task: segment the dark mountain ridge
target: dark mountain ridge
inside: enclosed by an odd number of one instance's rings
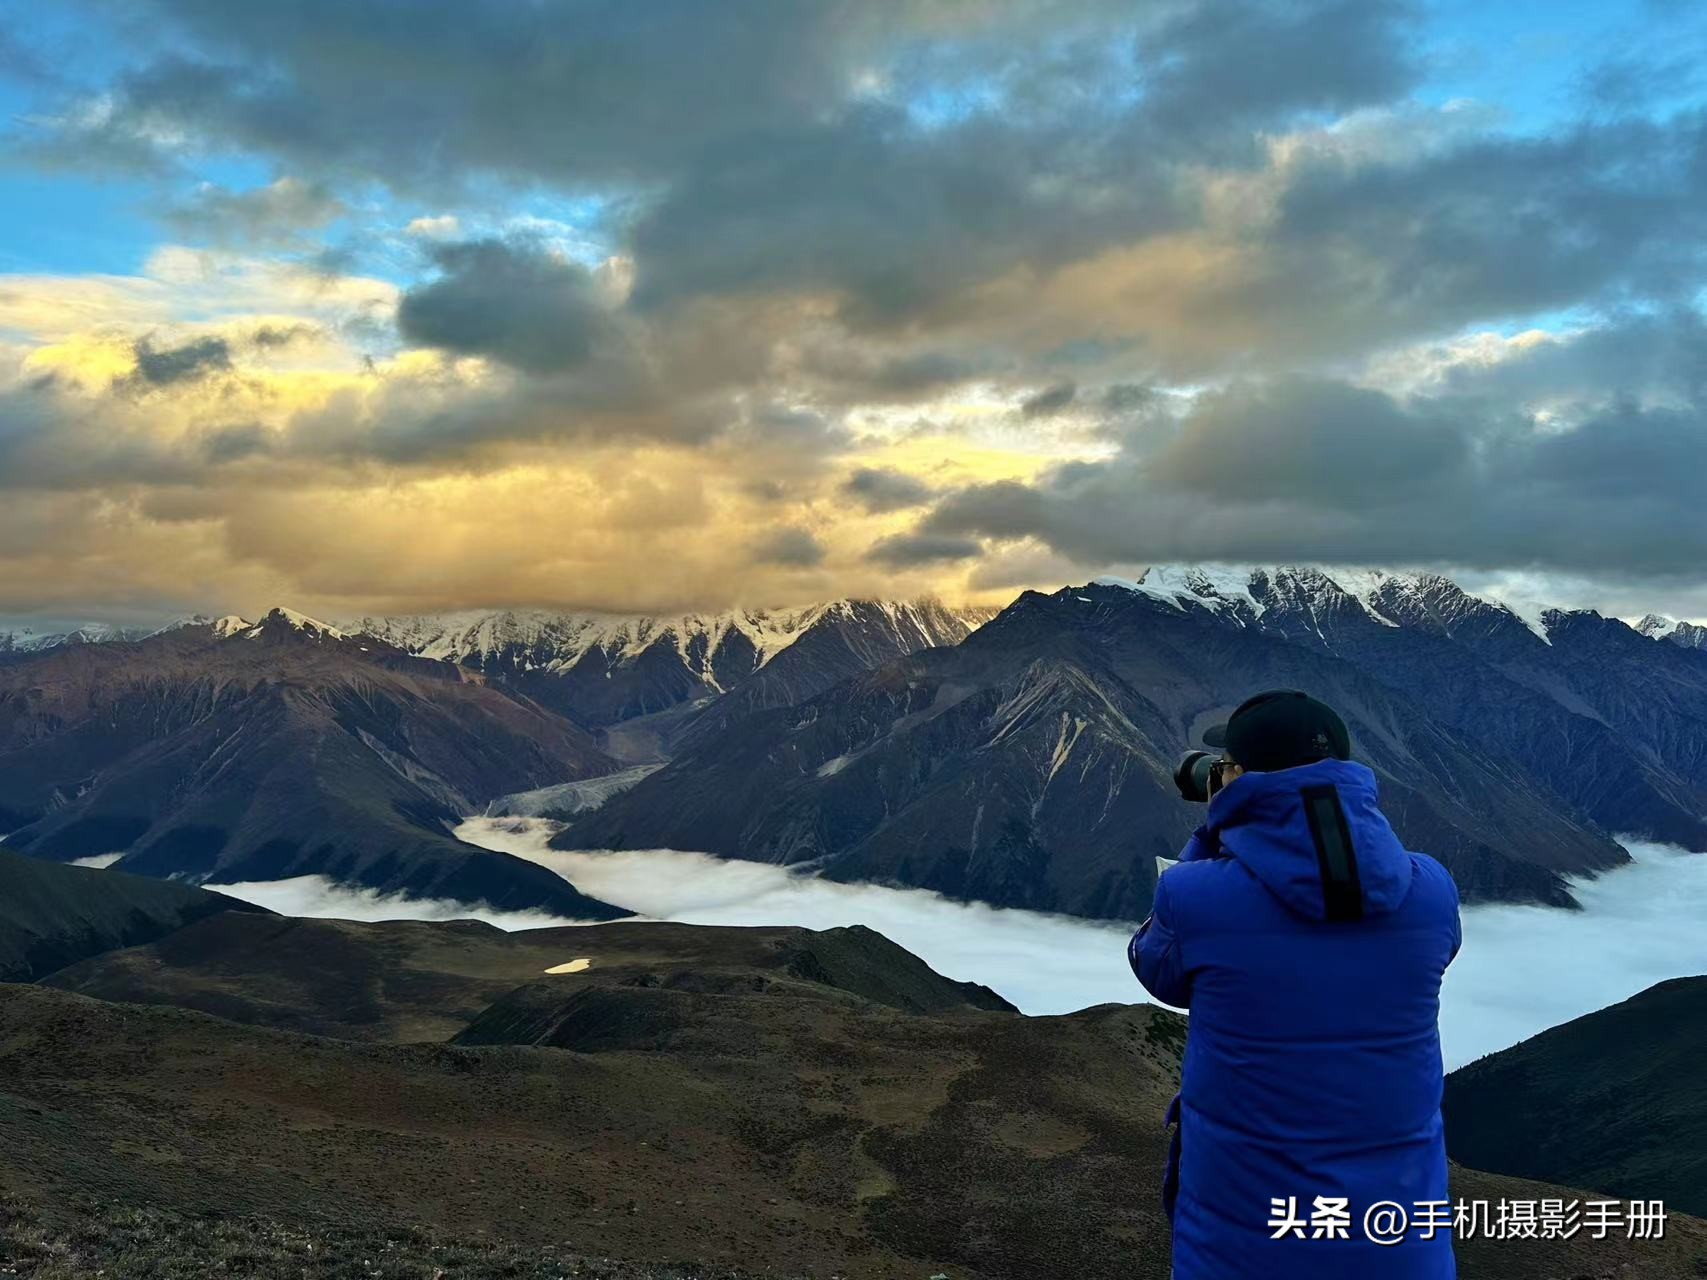
[[[1445,861],[1468,898],[1571,903],[1562,875],[1610,869],[1628,857],[1591,815],[1565,802],[1546,778],[1438,718],[1428,696],[1413,697],[1333,648],[1312,625],[1310,644],[1287,632],[1285,611],[1265,627],[1232,607],[1104,583],[1049,594],[1027,593],[959,646],[913,655],[794,707],[757,713],[713,738],[690,738],[668,766],[570,825],[553,843],[572,848],[678,847],[767,861],[815,863],[832,877],[900,883],[1014,906],[1129,919],[1144,915],[1154,883],[1153,856],[1174,854],[1202,813],[1179,801],[1170,781],[1174,761],[1204,726],[1257,688],[1296,685],[1328,699],[1350,722],[1359,755],[1380,777],[1385,807],[1405,840]]]
[[[1457,1158],[1500,1173],[1594,1186],[1617,1196],[1663,1200],[1670,1209],[1707,1214],[1707,1085],[1701,1066],[1707,1059],[1707,975],[1664,981],[1621,1003],[1573,1020],[1454,1071],[1447,1079],[1444,1107],[1450,1149]]]
[[[387,892],[554,911],[571,918],[609,918],[622,912],[580,895],[556,875],[524,861],[466,846],[448,834],[457,821],[497,794],[607,772],[615,764],[569,721],[446,664],[417,659],[279,610],[254,625],[231,619],[180,628],[139,641],[60,648],[0,665],[0,825],[17,851],[62,860],[121,853],[121,870],[226,883],[314,874]]]
[[[270,914],[251,904],[193,887],[91,868],[60,865],[0,850],[0,983],[33,981],[99,954],[146,944],[210,917],[234,916],[253,921]]]
[[[839,681],[921,648],[957,643],[989,615],[989,611],[951,608],[930,597],[912,601],[843,600],[797,609],[753,610],[675,617],[615,617],[535,611],[366,618],[346,624],[349,631],[480,672],[591,728],[600,729],[638,718],[677,712],[686,720],[703,704],[745,710],[799,701]]]

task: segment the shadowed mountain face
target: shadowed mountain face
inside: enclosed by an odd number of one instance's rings
[[[666,617],[609,618],[587,615],[517,612],[361,619],[348,628],[409,651],[454,662],[506,683],[581,724],[598,727],[675,712],[665,729],[671,734],[693,713],[690,705],[716,699],[732,712],[795,702],[892,659],[926,647],[956,644],[989,615],[989,611],[954,609],[928,599],[910,602],[847,600],[800,609]]]
[[[1506,608],[1471,596],[1440,575],[1385,576],[1357,595],[1315,571],[1262,573],[1251,593],[1268,606],[1256,625],[1300,645],[1319,648],[1354,663],[1378,681],[1413,698],[1454,734],[1545,782],[1574,811],[1587,816],[1606,830],[1698,849],[1707,848],[1707,655],[1679,644],[1659,643],[1615,619],[1588,612],[1548,611],[1529,624]]]
[[[115,1005],[40,986],[0,986],[0,1185],[49,1207],[83,1196],[190,1212],[261,1214],[306,1234],[431,1226],[441,1236],[555,1243],[566,1252],[643,1261],[691,1261],[694,1275],[732,1266],[770,1273],[1104,1280],[1168,1275],[1168,1234],[1157,1191],[1167,1142],[1160,1120],[1177,1083],[1185,1020],[1153,1006],[1102,1006],[1065,1017],[1022,1018],[984,989],[951,982],[869,930],[746,929],[624,923],[503,935],[465,922],[401,926],[299,922],[295,934],[266,933],[288,922],[253,920],[253,930],[208,920],[165,941],[60,975],[93,990],[118,974],[123,998],[157,1003]],[[1461,1274],[1474,1280],[1537,1280],[1565,1275],[1689,1276],[1707,1254],[1704,1224],[1674,1216],[1665,1239],[1468,1241],[1459,1247]],[[433,1006],[467,1008],[522,969],[531,971],[472,1017],[455,1044],[368,1044],[247,1026],[163,1005],[213,990],[255,996],[245,1011],[256,1021],[394,1041]],[[1453,1194],[1486,1199],[1581,1195],[1538,1184],[1455,1169]]]
[[[1203,812],[1178,800],[1170,776],[1179,752],[1254,689],[1304,687],[1337,707],[1351,725],[1358,754],[1380,777],[1384,806],[1407,844],[1441,858],[1468,898],[1570,903],[1560,874],[1612,868],[1626,858],[1588,807],[1597,798],[1606,817],[1635,815],[1589,784],[1587,767],[1573,759],[1549,773],[1542,747],[1513,745],[1527,723],[1539,739],[1568,725],[1575,742],[1592,743],[1609,778],[1628,774],[1629,741],[1605,722],[1533,691],[1462,645],[1376,620],[1369,639],[1338,641],[1332,619],[1313,614],[1305,644],[1303,603],[1273,599],[1266,611],[1112,585],[1094,585],[1045,596],[1030,592],[956,648],[914,655],[792,707],[753,714],[713,737],[689,739],[668,766],[574,822],[553,843],[568,848],[677,847],[786,863],[815,862],[834,878],[902,883],[1012,906],[1121,918],[1144,916],[1154,884],[1153,855],[1173,856]],[[1476,728],[1473,713],[1434,689],[1451,660],[1484,692],[1507,688],[1519,707],[1496,727]],[[1656,784],[1642,831],[1686,835],[1682,812]],[[1414,660],[1418,695],[1407,693],[1403,654],[1413,647],[1439,654],[1434,669]],[[1403,631],[1390,655],[1357,648]],[[1538,649],[1548,647],[1512,617]]]
[[[421,661],[278,611],[253,627],[236,620],[180,628],[141,641],[60,648],[0,665],[0,821],[12,847],[34,856],[63,860],[121,853],[123,870],[227,883],[315,874],[380,890],[555,911],[572,918],[609,918],[621,912],[586,898],[543,868],[460,844],[448,834],[451,825],[497,794],[602,773],[614,766],[581,730],[551,712],[492,688],[449,664]]]
[[[102,953],[149,943],[197,921],[225,916],[258,926],[268,914],[259,907],[197,888],[118,873],[55,864],[0,851],[0,982],[28,982]]]
[[[1707,1059],[1707,975],[1663,982],[1618,1005],[1578,1018],[1458,1070],[1448,1077],[1444,1107],[1450,1147],[1456,1157],[1502,1173],[1589,1185],[1629,1198],[1662,1198],[1669,1207],[1696,1214],[1707,1213],[1707,1093],[1702,1068]]]

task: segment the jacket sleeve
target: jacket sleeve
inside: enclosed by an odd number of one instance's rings
[[[1188,1008],[1190,1003],[1190,979],[1183,962],[1179,941],[1174,932],[1167,890],[1167,875],[1158,878],[1153,900],[1152,913],[1131,940],[1128,951],[1130,966],[1144,988],[1161,1003],[1178,1008]]]
[[[1200,825],[1188,838],[1179,855],[1178,861],[1185,862],[1216,857],[1219,853],[1219,845],[1217,839],[1208,832],[1205,825]]]

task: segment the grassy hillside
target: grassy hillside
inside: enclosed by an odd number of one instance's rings
[[[25,1199],[64,1245],[94,1259],[122,1256],[123,1243],[75,1245],[85,1204],[214,1217],[253,1276],[301,1276],[279,1233],[355,1252],[394,1239],[499,1249],[457,1276],[510,1256],[523,1277],[529,1257],[589,1257],[690,1266],[687,1273],[1100,1280],[1167,1276],[1168,1234],[1157,1191],[1167,1143],[1160,1119],[1177,1082],[1184,1020],[1151,1006],[1103,1006],[1064,1017],[1028,1018],[1003,1010],[989,992],[949,982],[879,936],[863,930],[735,929],[620,923],[506,936],[468,925],[340,926],[328,944],[319,925],[233,949],[223,970],[205,928],[199,964],[158,970],[199,1002],[220,983],[238,994],[255,974],[250,1017],[300,1025],[314,1020],[363,1042],[242,1024],[167,1005],[113,1004],[42,986],[0,986],[0,1189]],[[1478,1241],[1460,1246],[1461,1274],[1473,1280],[1554,1280],[1561,1276],[1697,1277],[1707,1273],[1707,1227],[1676,1217],[1665,1240]],[[465,1009],[524,968],[530,972],[471,1019],[455,1043],[372,1043],[451,1018],[427,1013],[443,994]],[[1531,1182],[1455,1169],[1454,1194],[1487,1199],[1583,1195]],[[108,970],[139,984],[168,946],[149,946]],[[198,1244],[171,1245],[174,1217],[142,1217],[136,1228],[199,1262]],[[410,1262],[377,1274],[432,1276]]]
[[[1622,1003],[1578,1018],[1456,1071],[1448,1078],[1444,1107],[1450,1148],[1456,1157],[1477,1166],[1521,1176],[1573,1182],[1632,1198],[1660,1198],[1677,1210],[1707,1215],[1707,975],[1663,982]]]
[[[653,922],[506,932],[478,921],[373,923],[278,917],[215,917],[141,947],[104,954],[54,974],[45,984],[109,1000],[196,1009],[238,1022],[350,1039],[398,1043],[449,1040],[514,989],[549,975],[558,990],[589,980],[602,984],[656,981],[657,972],[686,972],[701,989],[718,980],[741,986],[791,984],[796,992],[866,999],[908,1012],[943,1012],[962,1007],[1007,1010],[1008,1004],[986,988],[946,980],[913,955],[870,929],[726,928]],[[585,980],[547,971],[579,960],[589,964]]]
[[[202,1280],[211,1275],[233,1275],[255,1280],[482,1280],[757,1280],[753,1273],[693,1265],[640,1264],[582,1256],[563,1246],[524,1247],[511,1242],[449,1239],[438,1233],[412,1228],[371,1231],[302,1226],[260,1217],[208,1218],[155,1209],[92,1205],[67,1206],[74,1211],[48,1216],[29,1202],[0,1198],[0,1274],[32,1280],[84,1280],[98,1276],[119,1276],[129,1280]],[[768,1280],[783,1280],[767,1271]]]
[[[0,982],[30,981],[92,956],[153,941],[195,921],[230,912],[253,916],[263,909],[194,887],[115,872],[57,864],[0,850]]]

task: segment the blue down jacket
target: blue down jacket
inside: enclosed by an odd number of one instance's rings
[[[1330,760],[1283,771],[1242,774],[1212,799],[1205,823],[1157,885],[1151,917],[1132,940],[1128,957],[1143,986],[1159,1001],[1191,1011],[1181,1089],[1168,1118],[1178,1121],[1164,1198],[1172,1219],[1175,1280],[1335,1280],[1437,1280],[1455,1275],[1449,1224],[1430,1240],[1414,1229],[1396,1246],[1379,1245],[1364,1234],[1363,1214],[1374,1202],[1396,1201],[1414,1216],[1416,1202],[1447,1199],[1447,1167],[1440,1110],[1443,1082],[1437,1011],[1441,978],[1461,942],[1456,886],[1440,863],[1404,849],[1377,805],[1375,776],[1358,763]],[[1314,1235],[1317,1197],[1348,1198],[1349,1239]],[[1271,1238],[1290,1197],[1305,1238]]]

